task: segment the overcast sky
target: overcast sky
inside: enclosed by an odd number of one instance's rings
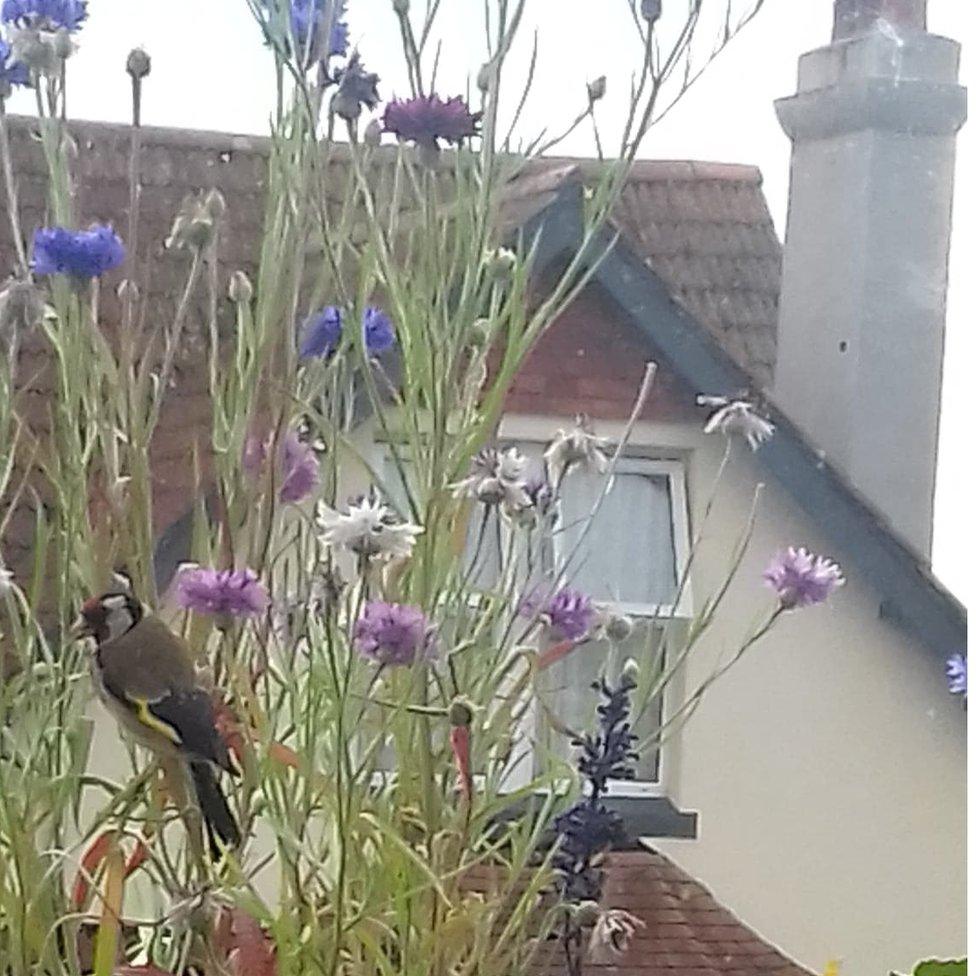
[[[145,124],[266,134],[273,93],[270,60],[244,0],[89,0],[90,19],[79,36],[80,48],[71,65],[68,112],[76,118],[126,121],[130,91],[121,67],[129,48],[142,44],[150,53],[154,63],[144,102]],[[766,195],[780,234],[784,226],[788,188],[789,144],[774,116],[772,100],[793,93],[798,55],[829,40],[832,0],[767,0],[765,8],[646,142],[642,156],[750,163],[761,167]],[[639,51],[626,0],[529,0],[523,46],[516,54],[511,76],[519,76],[527,63],[529,38],[537,26],[539,48],[536,79],[520,131],[530,136],[544,127],[557,132],[584,105],[584,80],[606,74],[609,90],[599,110],[608,145],[619,128],[621,107]],[[971,576],[967,532],[971,522],[969,473],[972,435],[967,415],[973,340],[974,171],[976,164],[972,124],[960,133],[951,267],[941,445],[936,506],[934,566],[939,576],[967,603]],[[439,89],[446,93],[462,92],[484,57],[483,0],[442,0]],[[389,0],[350,0],[349,27],[370,69],[380,72],[382,95],[406,91],[398,35]],[[976,39],[970,2],[929,0],[929,29],[963,41],[963,84]],[[592,155],[593,132],[583,128],[561,147],[567,154]],[[11,111],[31,111],[31,101],[22,93],[12,99]],[[665,12],[685,5],[664,2]]]

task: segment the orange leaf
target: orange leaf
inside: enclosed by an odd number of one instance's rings
[[[278,969],[275,949],[270,939],[256,920],[240,909],[232,909],[232,937],[233,947],[227,959],[235,976],[277,976]]]
[[[450,743],[460,784],[461,791],[466,800],[470,802],[472,794],[473,785],[470,760],[470,726],[453,726],[450,730]]]
[[[272,742],[269,748],[269,756],[282,764],[295,769],[299,769],[299,758],[295,751],[288,747],[278,742]]]
[[[72,889],[71,902],[73,909],[80,912],[84,909],[87,903],[92,881],[102,862],[106,857],[116,836],[116,831],[108,830],[99,835],[92,841],[82,857],[79,870]]]
[[[151,832],[147,832],[144,839],[139,840],[125,864],[124,873],[124,877],[127,878],[137,870],[148,859],[148,849],[146,841],[151,838]]]
[[[536,664],[538,670],[544,670],[569,654],[574,648],[578,646],[576,642],[571,640],[565,640],[553,645],[537,655]]]
[[[117,960],[124,882],[124,860],[114,832],[105,858],[106,867],[101,916],[95,946],[95,962],[94,971],[97,976],[108,976],[113,972]]]

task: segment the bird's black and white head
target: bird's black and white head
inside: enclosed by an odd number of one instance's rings
[[[93,637],[100,646],[120,637],[138,624],[144,615],[144,607],[130,592],[109,592],[97,597],[90,598],[82,605],[79,616],[70,630],[72,638],[77,639]]]

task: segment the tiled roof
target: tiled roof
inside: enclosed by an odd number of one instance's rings
[[[780,248],[762,192],[760,172],[755,167],[722,163],[644,160],[634,163],[611,220],[668,288],[674,298],[708,329],[741,368],[751,374],[762,388],[771,385],[775,356],[776,313],[780,275]],[[142,132],[142,242],[154,241],[157,257],[181,198],[190,190],[217,186],[233,201],[228,213],[230,224],[222,258],[235,267],[252,266],[257,253],[265,187],[265,162],[270,142],[264,138],[146,127]],[[123,228],[127,202],[129,127],[77,121],[70,126],[78,150],[72,165],[78,185],[78,207],[85,219],[114,219]],[[568,181],[593,182],[601,168],[592,159],[548,158],[531,162],[505,190],[500,223],[511,227],[542,209]],[[43,161],[38,144],[30,135],[32,119],[11,119],[13,149],[28,229],[39,217],[44,195]],[[394,152],[379,151],[374,173],[381,202]],[[155,271],[159,288],[173,283],[172,261],[163,259]],[[334,149],[327,167],[345,173],[347,154],[341,145]],[[345,179],[339,178],[333,204],[343,207]],[[0,226],[0,256],[10,255],[6,229]],[[454,166],[446,159],[438,178],[450,183]]]
[[[585,976],[810,976],[810,971],[798,965],[748,927],[715,899],[708,889],[659,852],[649,849],[616,852],[607,856],[603,904],[608,908],[628,910],[644,923],[624,955],[586,964]],[[533,971],[536,976],[564,976],[566,967],[555,941],[541,950]],[[492,871],[486,867],[466,879],[465,887],[471,890],[488,890],[492,883]]]
[[[780,279],[781,250],[761,188],[761,175],[756,167],[721,163],[644,160],[634,163],[610,220],[650,269],[664,282],[672,297],[709,331],[731,358],[763,388],[771,387],[775,363],[777,314]],[[502,218],[507,226],[516,226],[543,209],[567,183],[592,181],[597,171],[593,161],[566,159],[535,162],[508,187]]]
[[[673,297],[705,327],[738,365],[752,375],[764,387],[771,387],[776,353],[777,308],[780,285],[781,250],[762,191],[760,172],[754,167],[708,163],[675,163],[647,161],[635,165],[614,212],[614,221],[649,267],[666,283]]]

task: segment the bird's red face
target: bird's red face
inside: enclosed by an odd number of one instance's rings
[[[115,639],[125,633],[137,624],[142,619],[143,611],[141,604],[132,596],[126,593],[108,593],[101,596],[88,599],[82,606],[80,612],[69,633],[72,639],[94,638],[100,645]]]

